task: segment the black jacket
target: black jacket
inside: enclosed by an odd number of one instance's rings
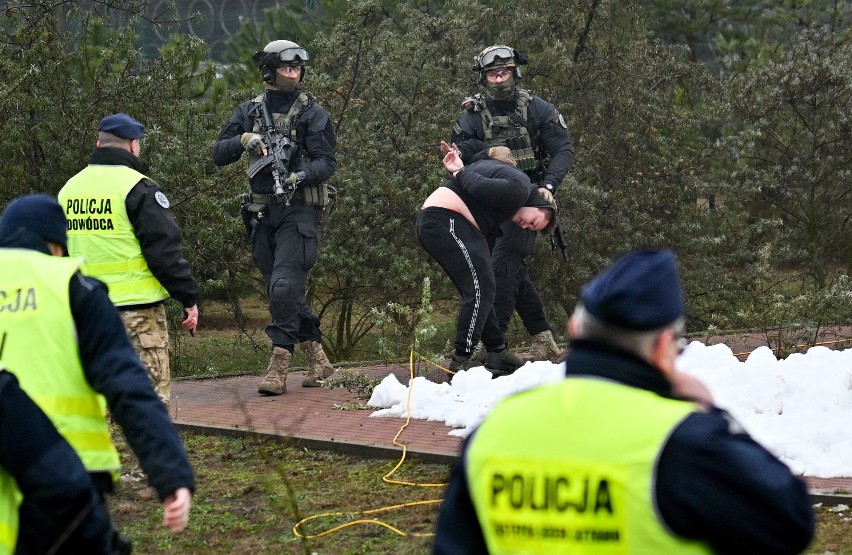
[[[683,537],[707,542],[715,552],[731,554],[791,554],[803,552],[813,537],[815,528],[813,512],[804,483],[792,474],[786,466],[744,432],[731,416],[721,409],[710,407],[708,412],[694,412],[675,428],[660,454],[657,466],[655,495],[662,521],[674,533]],[[567,378],[586,376],[607,379],[672,398],[671,385],[657,370],[630,354],[591,342],[574,341],[565,363]],[[463,466],[459,464],[455,468],[440,511],[434,548],[436,554],[468,554],[487,553],[479,522],[473,507]],[[465,442],[465,450],[472,436]]]
[[[499,224],[510,219],[527,202],[534,187],[525,173],[505,163],[489,159],[485,159],[466,166],[453,177],[448,178],[442,185],[451,189],[464,201],[477,223],[480,230],[491,248],[499,234]]]
[[[20,387],[13,374],[0,369],[0,466],[14,478],[26,502],[34,505],[47,517],[37,535],[41,545],[58,547],[57,553],[88,553],[97,555],[111,552],[112,525],[89,476],[75,451],[59,433],[49,419]],[[31,545],[29,534],[20,534],[16,552],[26,554],[38,552],[42,548]],[[59,538],[68,535],[64,541]]]
[[[197,303],[198,285],[193,277],[190,265],[184,256],[180,229],[169,206],[165,193],[158,184],[148,179],[143,179],[131,189],[126,198],[125,203],[128,216],[141,247],[143,256],[152,273],[174,299],[181,303],[184,308],[192,307]],[[147,175],[148,167],[145,162],[124,149],[111,147],[99,147],[94,150],[90,159],[90,164],[103,165],[121,165],[129,167]]]
[[[314,186],[326,181],[333,175],[336,167],[336,154],[337,143],[333,125],[327,112],[317,102],[312,102],[304,112],[296,118],[296,140],[299,148],[307,158],[307,162],[300,166],[296,157],[291,157],[291,172],[303,171],[305,175],[299,186]],[[241,143],[241,134],[253,131],[255,120],[253,112],[256,103],[251,99],[239,105],[221,130],[212,148],[212,155],[214,163],[219,166],[231,164],[239,160],[245,151]],[[290,93],[267,91],[266,96],[273,113],[286,114],[298,96],[302,91],[298,89]],[[273,192],[273,178],[271,173],[260,171],[250,181],[251,190],[256,193],[268,194]]]

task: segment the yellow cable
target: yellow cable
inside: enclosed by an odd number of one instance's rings
[[[315,519],[325,517],[343,516],[354,513],[336,512],[313,515],[301,520],[294,525],[293,532],[296,537],[306,539],[318,538],[357,524],[369,524],[381,526],[401,536],[422,537],[432,537],[434,533],[407,533],[379,520],[371,519],[359,519],[336,526],[316,534],[302,534],[299,530],[300,526]],[[398,440],[401,435],[410,422],[411,406],[411,398],[414,375],[414,359],[415,353],[413,349],[410,354],[409,367],[410,384],[408,389],[406,407],[406,420],[394,437],[392,443],[402,448],[402,455],[396,466],[383,477],[383,481],[390,484],[424,487],[442,487],[448,485],[444,483],[427,483],[423,484],[389,479],[402,465],[406,457],[407,451],[407,446]],[[413,506],[441,503],[442,499],[433,499],[431,500],[417,501],[362,511],[353,514],[368,515]],[[450,374],[455,374],[455,372],[437,365],[418,353],[418,358]]]

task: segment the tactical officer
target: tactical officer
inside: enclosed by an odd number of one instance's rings
[[[502,222],[532,230],[552,229],[556,224],[556,206],[542,198],[526,174],[515,167],[516,162],[506,147],[482,148],[480,152],[489,156],[481,160],[479,155],[467,166],[462,162],[458,149],[442,143],[441,149],[446,152],[442,162],[451,175],[424,202],[417,216],[417,237],[423,247],[445,270],[462,297],[456,327],[455,347],[448,368],[454,372],[468,368],[477,362],[471,353],[481,338],[485,347],[484,366],[496,376],[509,374],[522,365],[522,361],[507,347],[504,333],[498,326],[493,308],[494,280],[490,252]]]
[[[438,519],[434,554],[523,553],[798,553],[805,549],[814,535],[814,516],[804,483],[771,453],[754,441],[730,415],[713,405],[709,391],[697,380],[675,370],[675,360],[685,344],[682,338],[684,308],[676,261],[672,251],[636,251],[621,258],[582,289],[580,302],[569,322],[570,347],[565,362],[567,379],[512,396],[495,406],[464,446],[461,464],[454,471]]]
[[[5,300],[0,316],[0,342],[3,362],[16,376],[23,388],[51,419],[78,454],[102,497],[112,491],[120,466],[119,454],[113,444],[106,416],[106,408],[123,433],[164,507],[163,525],[176,533],[186,528],[195,481],[184,447],[163,403],[159,399],[102,282],[79,273],[84,259],[67,257],[66,217],[55,198],[41,194],[19,197],[8,204],[0,216],[0,291]],[[39,532],[50,518],[25,498],[20,509],[22,535],[31,535],[27,545],[37,545],[44,540]]]
[[[22,497],[27,498],[50,518],[50,526],[39,529],[37,533],[51,549],[51,553],[86,553],[96,555],[111,555],[112,525],[88,474],[74,450],[60,434],[44,413],[20,387],[15,377],[0,366],[0,555],[43,553],[35,546],[25,544],[29,535],[25,535],[18,541],[18,508]]]
[[[244,152],[248,153],[250,194],[242,207],[253,250],[254,260],[263,277],[267,290],[272,323],[265,329],[273,344],[272,354],[265,377],[258,387],[259,394],[278,395],[286,393],[286,378],[295,344],[300,344],[308,360],[308,371],[302,387],[315,387],[335,371],[322,349],[319,318],[307,306],[306,295],[308,274],[316,261],[319,241],[319,211],[329,204],[329,186],[325,183],[335,172],[336,137],[330,116],[302,86],[309,54],[295,42],[277,39],[253,55],[253,62],[261,71],[264,83],[264,93],[238,106],[221,131],[213,146],[213,161],[221,167],[238,161]]]
[[[527,55],[503,44],[484,48],[475,58],[473,69],[479,75],[478,82],[487,90],[487,96],[478,94],[464,101],[464,110],[452,130],[452,142],[458,145],[465,163],[476,153],[477,143],[474,139],[485,141],[489,146],[508,146],[519,166],[541,190],[541,194],[551,202],[553,195],[572,166],[574,157],[572,144],[565,120],[552,104],[520,88],[521,76],[520,66],[528,63]],[[525,258],[533,252],[536,232],[505,223],[492,253],[496,284],[495,310],[500,328],[505,332],[516,309],[533,341],[529,354],[533,360],[555,359],[561,353],[556,344],[538,292],[530,278]]]
[[[119,113],[102,118],[98,128],[98,138],[88,166],[67,181],[57,196],[68,218],[68,250],[70,255],[85,258],[85,273],[107,284],[111,301],[118,308],[132,342],[147,369],[154,387],[165,406],[169,407],[170,393],[169,339],[164,300],[172,296],[183,305],[186,316],[182,327],[194,334],[198,323],[197,294],[198,288],[182,249],[181,232],[170,209],[170,202],[161,187],[147,177],[148,165],[140,156],[140,141],[144,133],[144,126],[132,117]]]

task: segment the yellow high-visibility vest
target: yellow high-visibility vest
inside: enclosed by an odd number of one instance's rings
[[[85,261],[83,272],[102,281],[107,284],[111,301],[117,306],[153,303],[168,298],[169,294],[150,271],[127,214],[125,201],[128,193],[145,175],[129,167],[120,165],[90,165],[69,180],[60,191],[58,199],[67,218],[68,246],[69,255],[82,257]]]
[[[711,553],[707,545],[677,537],[664,527],[654,509],[655,461],[674,427],[697,408],[692,403],[662,398],[654,393],[603,380],[570,377],[557,384],[548,384],[506,399],[493,408],[472,439],[465,456],[465,470],[475,508],[490,554],[556,554],[641,555]]]
[[[10,474],[0,467],[0,555],[10,555],[14,553],[16,545],[18,528],[18,510],[22,497],[15,481]]]
[[[104,398],[93,390],[87,381],[80,361],[74,320],[70,309],[69,282],[82,263],[82,259],[57,257],[26,249],[0,249],[0,331],[4,337],[2,361],[18,379],[21,387],[47,415],[61,434],[72,446],[89,472],[108,471],[116,477],[120,466],[119,455],[113,444],[106,419],[106,403]]]

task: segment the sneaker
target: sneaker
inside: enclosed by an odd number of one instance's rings
[[[511,374],[525,363],[512,351],[505,346],[502,350],[494,352],[485,352],[485,367],[496,377]]]
[[[453,353],[449,360],[448,369],[453,372],[457,372],[462,370],[466,370],[475,365],[477,362],[473,356],[459,356]]]

